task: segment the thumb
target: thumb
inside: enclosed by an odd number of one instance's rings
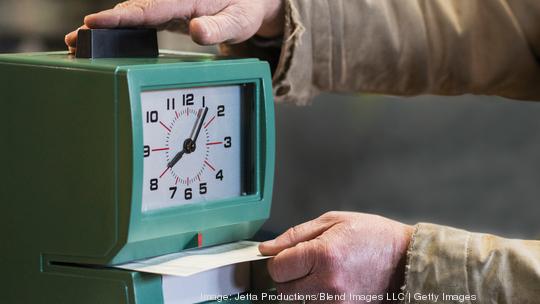
[[[333,226],[337,222],[333,219],[329,219],[324,216],[293,227],[289,229],[284,233],[277,237],[276,239],[264,242],[259,245],[259,250],[262,255],[275,255],[288,248],[294,247],[299,243],[311,240],[317,237]]]
[[[246,15],[244,11],[238,9],[234,6],[229,6],[222,11],[212,16],[202,16],[192,19],[190,23],[190,34],[194,42],[204,45],[208,45],[220,43],[239,43],[249,39],[257,32],[261,25],[262,21],[262,17],[256,16],[258,12],[254,11],[250,16]]]
[[[88,27],[84,25],[78,28],[78,29],[67,34],[64,39],[65,42],[68,47],[70,53],[75,53],[76,49],[76,45],[78,33],[78,30],[83,29],[88,29]]]

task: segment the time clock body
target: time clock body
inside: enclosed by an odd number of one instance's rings
[[[169,279],[165,276],[115,269],[114,265],[186,250],[252,238],[270,215],[274,170],[274,111],[270,70],[267,63],[256,59],[230,59],[206,54],[162,53],[155,58],[83,59],[63,52],[0,55],[0,102],[6,118],[0,120],[0,137],[8,148],[0,150],[3,172],[0,190],[4,218],[0,222],[0,230],[7,246],[0,261],[4,273],[0,288],[5,303],[83,303],[167,304],[164,289]],[[259,271],[255,271],[246,278],[259,278]]]

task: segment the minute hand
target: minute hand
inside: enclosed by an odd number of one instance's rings
[[[193,143],[196,143],[198,137],[200,132],[206,116],[208,111],[208,107],[206,107],[205,106],[204,111],[197,127],[197,129],[195,135],[192,139]]]

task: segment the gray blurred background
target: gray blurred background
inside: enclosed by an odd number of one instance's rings
[[[277,155],[275,188],[272,216],[265,229],[278,233],[291,226],[313,218],[328,210],[346,210],[375,213],[410,223],[425,221],[445,224],[478,231],[492,232],[512,237],[535,238],[540,236],[540,203],[540,104],[477,96],[445,97],[425,96],[413,98],[401,98],[377,96],[344,96],[327,94],[314,99],[312,106],[276,105],[277,133]],[[115,1],[0,0],[0,52],[22,52],[59,50],[64,49],[63,35],[81,24],[84,15],[113,5]],[[168,49],[215,51],[215,48],[201,48],[179,34],[161,33],[159,47]]]

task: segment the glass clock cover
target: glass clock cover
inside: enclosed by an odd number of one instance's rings
[[[141,95],[141,107],[143,130],[144,154],[142,204],[142,212],[195,203],[232,198],[245,194],[243,178],[243,150],[245,133],[243,121],[247,119],[242,97],[243,85],[238,85],[145,91]]]

